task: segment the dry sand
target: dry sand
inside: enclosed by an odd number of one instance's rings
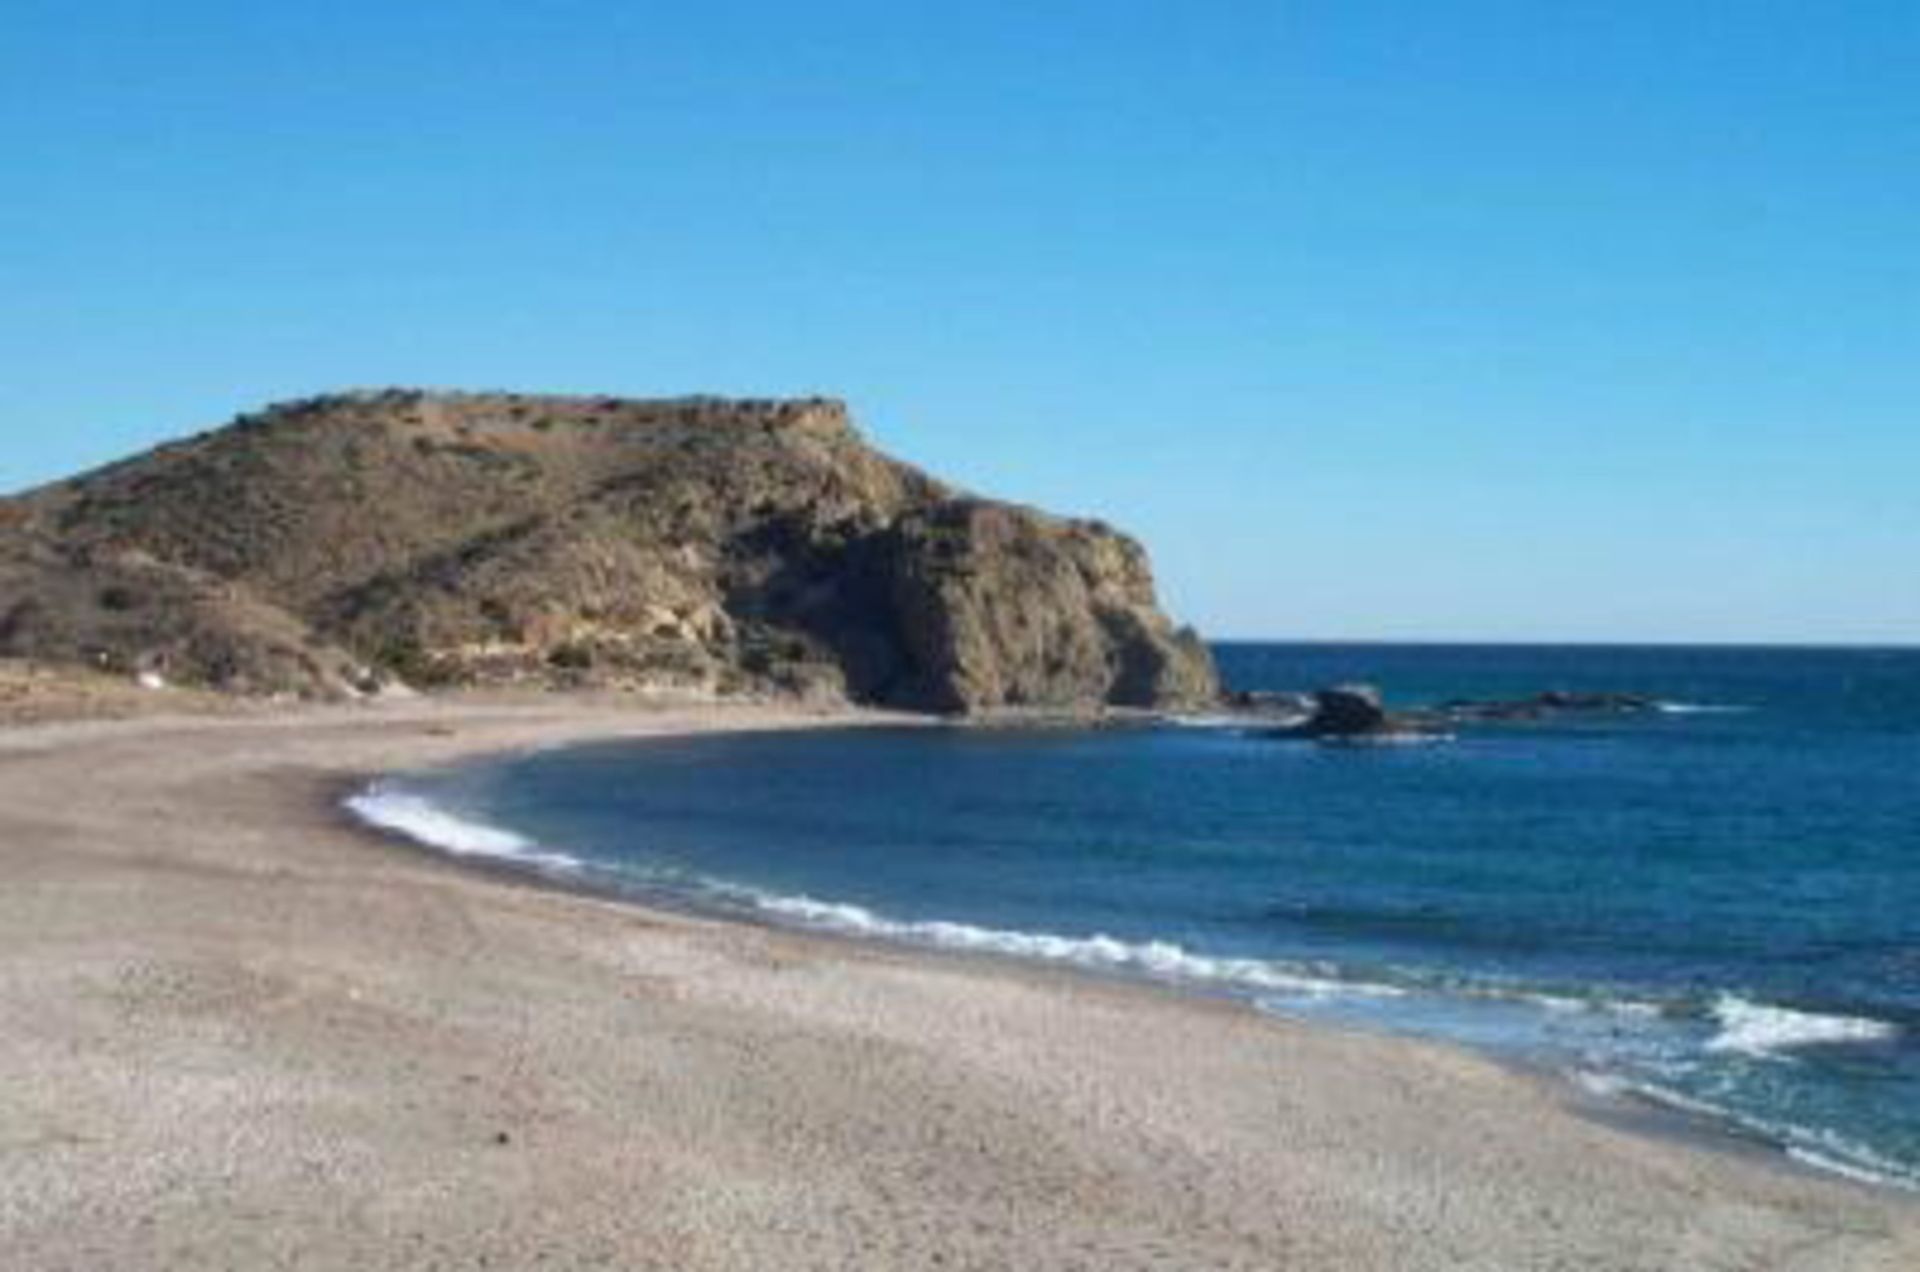
[[[347,776],[567,737],[813,722],[798,711],[440,703],[257,716],[88,722],[0,731],[0,1268],[99,1271],[128,1268],[1545,1268],[1920,1268],[1920,1208],[1912,1199],[1799,1172],[1760,1152],[1722,1152],[1580,1116],[1552,1086],[1445,1048],[1298,1026],[1223,1004],[999,964],[872,948],[660,913],[466,871],[346,828],[329,802]]]

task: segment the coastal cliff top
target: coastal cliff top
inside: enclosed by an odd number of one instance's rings
[[[1009,707],[1151,706],[1209,698],[1215,687],[1205,648],[1159,613],[1144,550],[1111,528],[964,494],[866,444],[838,399],[619,398],[383,389],[317,396],[245,413],[226,426],[0,502],[0,654],[239,692],[343,696],[399,684],[587,686],[797,695],[956,711]]]

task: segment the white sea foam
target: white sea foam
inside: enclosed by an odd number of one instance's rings
[[[1634,1092],[1632,1084],[1621,1075],[1591,1069],[1580,1069],[1572,1072],[1572,1079],[1577,1086],[1592,1095],[1607,1099],[1620,1099]]]
[[[1614,1098],[1630,1097],[1696,1117],[1730,1126],[1771,1143],[1801,1164],[1860,1182],[1920,1191],[1920,1173],[1836,1132],[1774,1121],[1739,1111],[1722,1104],[1681,1093],[1661,1084],[1595,1072],[1576,1073],[1577,1082],[1595,1095]]]
[[[1270,994],[1280,998],[1445,999],[1463,1002],[1510,1003],[1557,1015],[1587,1013],[1654,1018],[1664,1014],[1659,1003],[1604,997],[1580,997],[1484,983],[1457,982],[1425,983],[1411,970],[1405,983],[1353,978],[1318,965],[1252,958],[1204,956],[1167,941],[1128,942],[1106,935],[1074,937],[1051,933],[990,928],[942,920],[907,921],[886,917],[864,907],[798,895],[771,894],[714,881],[712,891],[775,918],[849,936],[899,941],[959,951],[993,954],[1073,965],[1088,969],[1142,975],[1161,980]]]
[[[1553,1014],[1591,1013],[1643,1020],[1656,1020],[1669,1014],[1668,1006],[1656,1001],[1612,997],[1602,994],[1584,997],[1523,991],[1504,993],[1495,991],[1480,996],[1507,998],[1533,1005]]]
[[[1657,1002],[1615,997],[1605,993],[1581,995],[1543,990],[1499,981],[1461,977],[1422,978],[1416,971],[1408,970],[1405,974],[1407,980],[1433,996],[1468,1003],[1488,1003],[1529,1007],[1554,1016],[1585,1014],[1647,1018],[1658,1018],[1666,1010]]]
[[[544,850],[528,838],[505,828],[466,819],[419,795],[378,783],[345,800],[345,807],[370,825],[454,855],[506,860],[554,871],[574,871],[583,863],[568,854]]]
[[[943,921],[906,921],[890,919],[856,905],[818,901],[808,897],[755,894],[754,902],[762,912],[815,928],[853,935],[899,940],[953,950],[1004,955],[1072,965],[1095,970],[1141,974],[1164,980],[1286,995],[1324,997],[1339,995],[1394,997],[1406,993],[1398,987],[1315,975],[1309,970],[1252,958],[1219,958],[1196,954],[1168,941],[1129,942],[1103,935],[1084,937],[988,928]]]
[[[1730,704],[1705,704],[1669,701],[1662,701],[1655,704],[1655,709],[1664,714],[1684,715],[1703,714],[1736,714],[1748,712],[1753,709],[1747,706]]]
[[[1281,717],[1254,717],[1246,715],[1221,715],[1194,714],[1166,716],[1166,722],[1179,727],[1194,729],[1245,730],[1257,727],[1271,727],[1289,725],[1305,718],[1305,715]]]
[[[1770,1059],[1798,1047],[1891,1040],[1899,1034],[1895,1025],[1873,1019],[1813,1013],[1748,1001],[1733,995],[1721,995],[1711,1010],[1721,1029],[1707,1044],[1708,1051],[1737,1053]]]
[[[1802,1143],[1787,1143],[1785,1150],[1789,1156],[1805,1165],[1862,1183],[1896,1187],[1910,1191],[1920,1190],[1920,1179],[1904,1167],[1845,1139],[1835,1136],[1820,1136],[1825,1147],[1811,1147]]]

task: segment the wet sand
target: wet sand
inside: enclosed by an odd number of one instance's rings
[[[548,701],[454,702],[43,725],[0,731],[0,1259],[7,1269],[308,1268],[1879,1268],[1920,1268],[1920,1202],[1790,1168],[1774,1154],[1723,1152],[1580,1112],[1556,1086],[1447,1048],[1298,1025],[1235,1007],[1048,970],[868,946],[662,912],[472,871],[354,830],[336,812],[337,793],[354,776],[573,738],[857,722],[866,718],[774,708],[651,708]]]

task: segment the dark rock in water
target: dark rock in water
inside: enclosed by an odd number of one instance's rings
[[[1524,698],[1505,700],[1454,699],[1426,709],[1389,711],[1378,688],[1365,684],[1343,684],[1304,694],[1234,691],[1222,694],[1222,706],[1253,717],[1295,716],[1282,726],[1262,730],[1264,736],[1324,740],[1393,740],[1443,736],[1451,726],[1464,723],[1496,723],[1536,721],[1563,714],[1634,713],[1659,709],[1659,698],[1638,693],[1548,691]]]
[[[1439,735],[1432,720],[1424,716],[1388,712],[1378,688],[1363,684],[1348,684],[1321,689],[1310,695],[1312,709],[1306,720],[1300,723],[1267,731],[1265,736],[1326,741],[1352,741],[1414,739]]]
[[[1618,692],[1574,692],[1555,690],[1541,693],[1528,698],[1509,700],[1453,700],[1439,705],[1435,710],[1440,716],[1453,721],[1496,721],[1534,720],[1564,713],[1634,713],[1658,709],[1659,699],[1648,695]]]
[[[1538,696],[1536,700],[1542,707],[1553,710],[1610,711],[1641,711],[1658,707],[1658,699],[1651,696],[1631,693],[1601,692],[1572,693],[1563,691],[1549,691]]]
[[[1318,690],[1312,695],[1315,709],[1303,727],[1318,735],[1353,735],[1379,732],[1390,727],[1390,719],[1385,709],[1380,691],[1372,685],[1350,684]]]

